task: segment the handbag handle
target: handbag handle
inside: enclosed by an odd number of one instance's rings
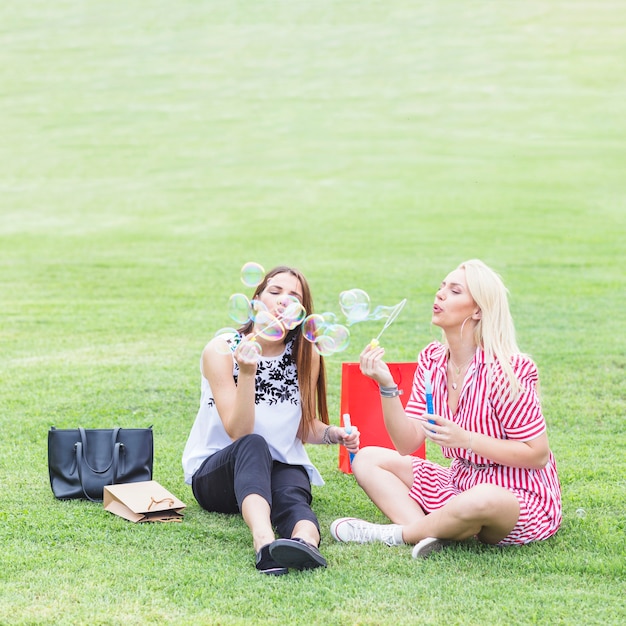
[[[83,451],[84,451],[83,460],[86,467],[94,473],[103,473],[107,471],[115,461],[115,449],[120,429],[120,427],[115,427],[112,431],[111,450],[113,451],[110,463],[102,470],[97,470],[89,465],[86,459],[87,447],[87,442],[86,431],[82,426],[78,428]],[[117,471],[115,471],[113,475],[117,476]]]
[[[82,491],[86,498],[94,502],[99,501],[99,498],[93,498],[86,491],[83,480],[83,465],[94,474],[103,474],[109,471],[113,467],[113,473],[112,484],[115,484],[120,474],[120,455],[123,462],[123,454],[125,447],[123,443],[117,441],[120,427],[113,428],[112,439],[112,455],[110,463],[103,470],[97,470],[90,465],[86,459],[86,433],[84,428],[79,427],[80,441],[75,443],[75,453],[78,476]],[[122,473],[125,468],[121,468]]]

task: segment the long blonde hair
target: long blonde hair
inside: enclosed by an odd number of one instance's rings
[[[498,361],[508,383],[510,398],[516,397],[522,389],[520,383],[515,375],[511,365],[512,356],[521,353],[516,340],[516,333],[508,302],[508,291],[499,275],[479,259],[473,259],[461,263],[458,269],[464,269],[468,289],[474,301],[481,311],[481,316],[474,329],[474,342],[483,349],[487,363]]]
[[[287,334],[283,342],[286,343],[293,339],[293,357],[296,367],[301,400],[302,414],[301,437],[305,440],[316,418],[316,407],[319,418],[324,424],[329,424],[329,417],[326,390],[326,376],[324,359],[320,355],[319,375],[316,388],[311,383],[311,374],[313,365],[314,349],[313,344],[304,338],[300,326],[298,326]],[[262,281],[256,288],[252,300],[257,299],[267,286],[269,280],[277,274],[286,273],[290,274],[297,278],[302,288],[302,304],[307,315],[313,314],[314,310],[313,300],[310,288],[306,279],[300,271],[294,268],[286,266],[277,266],[266,273]],[[250,320],[238,330],[245,335],[253,330],[254,322]]]

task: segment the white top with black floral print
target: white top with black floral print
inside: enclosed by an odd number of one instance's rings
[[[313,485],[324,485],[322,477],[310,460],[302,442],[297,436],[302,414],[296,367],[292,357],[293,342],[289,341],[282,354],[274,357],[260,357],[256,375],[255,420],[254,433],[261,435],[267,442],[273,459],[287,464],[304,466]],[[192,477],[206,458],[231,444],[232,440],[226,432],[219,416],[208,380],[202,375],[200,407],[185,447],[182,460],[186,483],[191,484]],[[233,377],[237,383],[239,370],[238,365],[233,358]]]

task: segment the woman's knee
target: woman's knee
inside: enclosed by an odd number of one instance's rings
[[[377,463],[377,453],[376,455],[377,448],[373,447],[366,447],[359,450],[352,460],[351,465],[352,472],[357,480],[359,476],[365,476]]]
[[[260,435],[253,433],[243,436],[236,441],[237,447],[247,455],[259,455],[271,458],[271,454],[266,440]]]
[[[271,497],[269,492],[273,462],[269,448],[264,438],[256,434],[250,434],[238,439],[233,445],[235,449],[231,458],[236,492],[241,490],[246,485],[263,485],[263,491],[259,492],[265,497]]]
[[[375,446],[368,446],[360,450],[355,456],[352,462],[352,471],[358,482],[368,477],[373,469],[380,468],[387,469],[391,469],[395,460],[399,457],[397,451],[391,449]]]
[[[465,492],[464,504],[460,508],[460,516],[470,519],[486,521],[500,517],[508,517],[512,515],[519,515],[519,503],[515,495],[507,489],[496,485],[486,484],[480,484]]]

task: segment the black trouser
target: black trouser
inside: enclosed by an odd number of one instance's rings
[[[273,461],[265,439],[259,435],[251,434],[237,440],[227,447],[208,457],[192,477],[192,487],[195,498],[205,510],[222,513],[236,513],[241,511],[241,504],[247,495],[256,494],[262,496],[270,506],[272,523],[280,537],[290,538],[296,522],[303,520],[311,521],[319,529],[319,523],[311,508],[312,496],[309,477],[304,467]]]

